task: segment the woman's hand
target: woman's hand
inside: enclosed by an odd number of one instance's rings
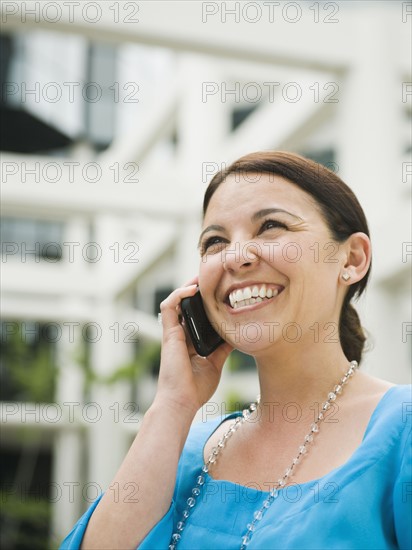
[[[180,304],[183,298],[193,296],[197,290],[197,276],[184,286],[175,290],[162,302],[160,307],[162,316],[163,334],[160,371],[157,392],[155,401],[160,400],[163,405],[187,409],[193,415],[212,396],[218,386],[224,362],[233,348],[229,344],[225,343],[220,346],[206,358],[198,356],[180,321]]]
[[[111,484],[120,488],[120,493],[106,491],[91,518],[81,546],[85,550],[98,550],[118,548],[136,548],[152,528],[166,513],[170,507],[176,480],[177,465],[195,413],[213,394],[219,382],[224,361],[232,349],[230,345],[224,343],[207,358],[198,357],[179,320],[180,304],[182,298],[195,295],[197,278],[176,290],[161,304],[163,339],[158,389],[155,400],[145,415],[135,440]],[[138,501],[130,501],[128,490],[131,483],[140,490]]]

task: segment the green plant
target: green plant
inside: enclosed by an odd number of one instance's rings
[[[22,323],[15,323],[17,330],[5,338],[4,332],[2,331],[3,348],[1,365],[2,387],[0,396],[2,400],[9,400],[35,402],[53,402],[56,379],[57,369],[55,362],[55,345],[46,340],[42,333],[40,325],[37,326],[37,331],[31,341],[27,339]]]

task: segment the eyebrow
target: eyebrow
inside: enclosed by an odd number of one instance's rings
[[[291,216],[300,221],[303,221],[302,218],[283,209],[277,208],[269,208],[260,210],[253,214],[251,220],[255,222],[269,214],[276,213],[285,213]],[[200,247],[201,241],[203,236],[206,232],[213,231],[223,231],[226,229],[220,225],[212,224],[204,229],[201,233],[199,239],[198,243],[198,247]]]
[[[200,247],[202,238],[205,233],[211,231],[219,231],[223,232],[225,229],[223,226],[214,224],[207,227],[201,232],[198,243],[198,248]]]
[[[257,221],[261,218],[264,217],[269,214],[274,213],[285,213],[291,216],[300,221],[303,221],[302,218],[283,209],[277,208],[267,208],[269,209],[264,209],[260,210],[254,214],[253,213],[252,220],[253,221]]]

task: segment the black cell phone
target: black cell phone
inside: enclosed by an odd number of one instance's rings
[[[181,309],[184,320],[196,352],[201,356],[205,357],[209,355],[220,345],[225,342],[215,330],[211,324],[206,314],[200,292],[198,291],[194,296],[185,298],[181,301]]]

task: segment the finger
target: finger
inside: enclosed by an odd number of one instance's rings
[[[216,366],[216,367],[221,368],[229,355],[234,349],[231,345],[226,342],[221,345],[208,356],[208,360]]]
[[[192,284],[192,285],[179,288],[173,291],[160,305],[163,329],[165,330],[179,325],[180,304],[183,298],[193,296],[197,291],[197,284]]]
[[[199,281],[198,275],[196,275],[188,281],[182,285],[183,287],[190,286],[193,284],[194,284],[198,285],[198,281]]]

